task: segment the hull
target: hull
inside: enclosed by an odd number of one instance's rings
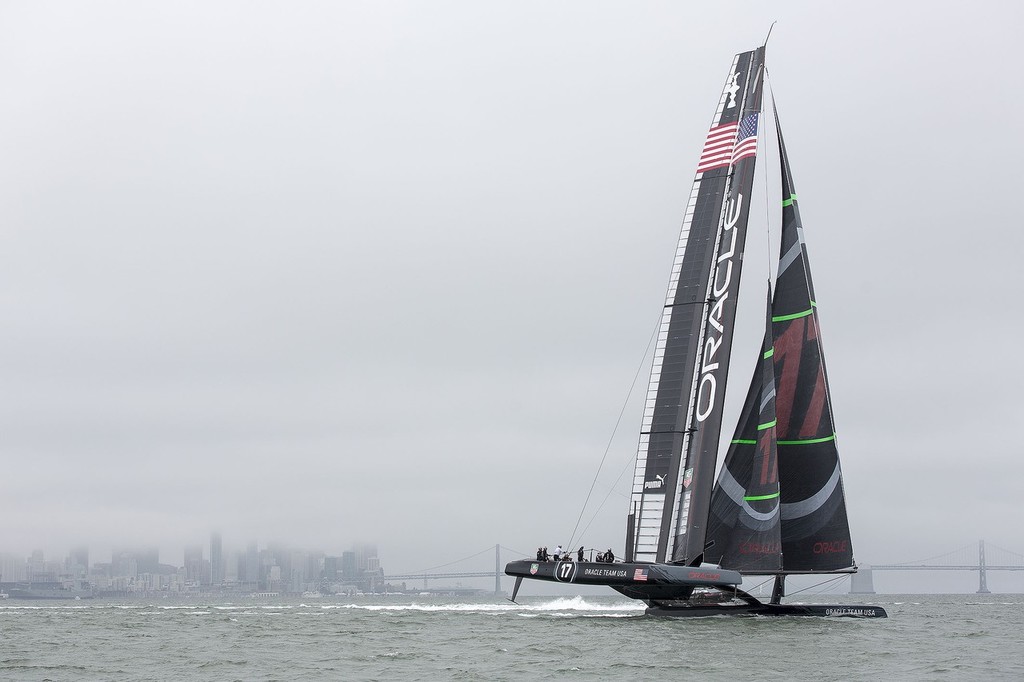
[[[865,618],[888,618],[884,608],[878,606],[860,605],[825,605],[742,603],[734,605],[713,604],[686,606],[667,606],[651,605],[646,611],[646,615],[677,618],[684,617],[700,617],[730,615],[763,616],[799,616]]]
[[[505,570],[506,574],[517,578],[517,589],[519,580],[526,579],[584,585],[608,586],[631,598],[645,600],[687,599],[695,588],[713,588],[733,590],[742,582],[742,576],[736,571],[707,567],[695,567],[657,563],[613,563],[554,561],[545,562],[520,560],[507,563]]]
[[[81,599],[94,598],[94,593],[90,587],[86,587],[87,583],[78,582],[74,587],[69,584],[53,581],[46,582],[36,582],[4,583],[0,584],[0,592],[6,593],[5,596],[11,599],[29,599],[38,600]]]
[[[95,596],[91,591],[81,590],[57,590],[22,588],[13,588],[8,591],[7,595],[10,599],[41,600],[63,600],[90,599]]]

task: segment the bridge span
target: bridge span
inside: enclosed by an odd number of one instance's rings
[[[861,567],[860,571],[853,575],[851,582],[851,593],[869,594],[874,593],[872,571],[977,571],[979,583],[977,594],[990,594],[987,584],[987,572],[992,571],[1024,571],[1024,555],[990,545],[990,552],[994,550],[995,564],[986,559],[986,545],[984,540],[979,540],[977,547],[976,561],[974,557],[974,545],[966,546],[945,554],[918,561],[893,564],[876,564]]]
[[[987,573],[991,571],[1024,571],[1024,555],[992,545],[986,546],[985,540],[980,540],[977,545],[969,545],[947,553],[916,561],[902,563],[862,565],[858,573],[852,574],[850,592],[856,594],[874,594],[873,571],[978,571],[978,594],[988,594]],[[419,572],[387,575],[383,577],[383,581],[423,581],[424,590],[429,589],[429,582],[439,580],[453,580],[494,577],[494,591],[496,595],[504,594],[501,587],[501,580],[504,575],[501,557],[502,546],[497,544],[493,546],[494,558],[494,570],[451,571],[449,567],[470,561],[492,551],[490,547],[470,556],[440,566],[436,566]],[[503,548],[508,552],[521,557],[528,556],[515,550]]]
[[[435,572],[439,569],[470,560],[491,550],[488,548],[468,557],[416,573],[385,575],[383,581],[400,581],[422,580],[424,589],[428,589],[428,580],[494,577],[494,595],[500,595],[504,594],[501,588],[501,578],[503,574],[503,566],[501,560],[501,546],[497,543],[493,548],[495,560],[493,571],[443,572]],[[510,550],[517,554],[521,553]]]

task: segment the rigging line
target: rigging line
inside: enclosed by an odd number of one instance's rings
[[[590,520],[584,528],[580,535],[581,537],[585,536],[590,527],[593,523],[613,492],[617,492],[615,489],[622,477],[622,476],[635,461],[635,456],[626,462],[626,466],[622,469],[612,485],[608,490],[604,498],[593,514]],[[628,500],[630,496],[619,494]]]
[[[626,461],[625,465],[620,471],[614,482],[608,488],[604,498],[581,533],[581,537],[585,536],[590,527],[597,518],[598,515],[605,505],[613,492],[629,501],[631,495],[625,495],[617,490],[618,485],[622,477],[635,463],[638,453]]]
[[[891,564],[898,566],[912,566],[915,564],[922,564],[933,560],[952,556],[974,548],[972,545],[967,545],[946,553],[922,559],[907,561],[906,562]]]
[[[435,566],[418,571],[412,572],[412,574],[421,574],[441,568],[442,568],[474,558],[484,553],[493,551],[493,546],[490,546],[472,555],[460,559],[436,566]]]
[[[531,556],[528,554],[515,549],[504,546],[499,546],[503,549],[522,556]]]
[[[849,574],[843,574],[823,581],[793,592],[788,592],[786,596],[791,596],[826,585],[844,579],[849,579]]]
[[[646,360],[660,329],[664,312],[662,308],[659,312],[656,324],[634,376],[614,426],[584,503],[567,545],[569,549],[574,543],[578,529],[611,447],[616,433],[640,375],[646,364]],[[602,507],[598,507],[598,513]]]
[[[756,585],[753,585],[748,592],[752,592],[754,590],[759,589],[763,586],[773,581],[775,576],[767,576],[766,579]]]
[[[773,262],[772,253],[771,222],[771,212],[768,176],[767,149],[764,166],[764,183],[765,189],[764,193],[765,221],[767,237],[766,242],[767,269],[769,284],[769,296],[771,291],[772,269]],[[767,66],[765,66],[765,72],[764,81],[768,88],[773,120],[776,115],[775,102],[768,71]],[[766,124],[763,131],[767,143],[767,131],[768,127]],[[771,28],[768,32],[770,36]]]

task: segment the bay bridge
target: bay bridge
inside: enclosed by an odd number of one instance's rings
[[[383,581],[423,581],[424,590],[428,590],[428,580],[434,580],[494,577],[494,594],[502,594],[501,581],[503,574],[503,566],[501,560],[501,546],[497,544],[493,546],[494,556],[494,571],[444,572],[435,572],[440,569],[471,560],[491,551],[489,547],[474,554],[439,566],[432,567],[416,573],[388,575],[384,576]],[[508,551],[521,556],[527,556],[521,552],[504,548]]]
[[[874,571],[957,571],[978,573],[978,594],[988,594],[987,573],[993,571],[1024,571],[1024,555],[981,541],[976,544],[967,545],[949,552],[924,559],[900,563],[863,565],[858,572],[852,575],[850,592],[854,594],[874,594],[873,577]],[[412,573],[387,575],[382,578],[386,582],[409,581],[422,581],[424,591],[429,590],[429,581],[475,579],[494,577],[494,594],[502,594],[501,581],[503,574],[502,550],[519,558],[530,556],[525,553],[496,544],[470,555],[451,562]],[[482,556],[494,551],[494,568],[465,571],[454,571],[451,567],[472,561],[479,566]]]
[[[986,574],[990,571],[1024,571],[1024,555],[992,545],[986,546],[985,540],[979,540],[977,545],[968,545],[943,554],[916,561],[893,564],[877,564],[861,567],[860,571],[851,578],[851,593],[874,593],[872,575],[874,571],[969,571],[978,573],[978,594],[989,594]]]

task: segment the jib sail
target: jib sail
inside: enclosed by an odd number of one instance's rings
[[[817,308],[794,184],[780,126],[776,117],[782,174],[782,227],[780,256],[772,314],[776,387],[777,441],[781,515],[781,535],[784,572],[827,571],[851,567],[854,563],[827,376],[818,322]]]
[[[730,445],[712,497],[706,560],[744,572],[778,572],[782,567],[780,495],[776,441],[776,395],[770,291],[766,310],[766,330],[760,357],[741,414],[738,426]]]

